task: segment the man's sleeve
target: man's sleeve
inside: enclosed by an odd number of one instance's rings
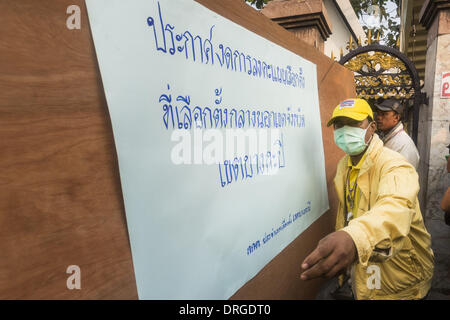
[[[415,170],[411,167],[405,164],[404,166],[395,166],[384,170],[381,175],[376,202],[372,208],[362,216],[352,220],[347,227],[341,229],[351,236],[357,248],[359,261],[362,265],[366,266],[370,258],[382,261],[392,258],[402,247],[403,243],[409,232],[412,219],[414,215],[416,197],[419,190],[418,176]]]
[[[409,162],[413,165],[416,170],[418,170],[419,163],[420,159],[418,152],[414,145],[408,145],[410,146],[406,146],[401,153],[402,153]]]

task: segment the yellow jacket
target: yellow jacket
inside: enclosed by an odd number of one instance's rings
[[[396,152],[384,147],[378,136],[375,134],[366,152],[368,153],[361,167],[357,180],[360,196],[357,214],[345,228],[344,201],[344,185],[348,168],[348,155],[339,161],[334,182],[339,200],[339,206],[337,215],[336,230],[342,229],[351,236],[356,246],[358,257],[351,268],[351,279],[353,291],[356,299],[422,299],[430,289],[434,266],[434,256],[431,247],[431,237],[425,228],[417,197],[419,189],[418,176],[414,168],[401,155]],[[375,269],[379,269],[378,286],[375,280]]]

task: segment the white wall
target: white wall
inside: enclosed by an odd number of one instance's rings
[[[323,0],[331,25],[332,33],[329,38],[325,41],[324,52],[327,56],[331,56],[332,49],[337,60],[339,60],[340,49],[341,47],[344,55],[349,52],[345,48],[350,37],[351,33],[339,12],[334,1],[332,0]],[[336,2],[341,8],[354,32],[357,36],[361,36],[363,42],[366,38],[364,32],[350,3],[349,0],[337,0]]]

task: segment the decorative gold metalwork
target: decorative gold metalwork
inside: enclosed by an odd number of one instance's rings
[[[411,77],[407,74],[398,74],[394,75],[390,74],[383,74],[385,75],[371,76],[355,76],[355,81],[358,86],[374,87],[381,86],[392,86],[396,87],[403,86],[410,86],[412,89],[412,81]]]
[[[349,51],[350,51],[357,48],[360,44],[355,42],[353,42],[353,38],[354,37],[350,36],[349,41],[347,43],[345,48]]]
[[[357,72],[362,71],[364,66],[366,66],[367,71],[363,72],[366,73],[372,72],[381,73],[386,70],[397,68],[402,71],[406,71],[406,67],[402,61],[395,57],[383,52],[377,51],[373,52],[369,52],[358,55],[348,61],[345,66],[353,71]]]
[[[400,47],[400,40],[398,37],[394,48],[379,44],[380,34],[376,34],[376,40],[372,40],[372,30],[368,30],[367,39],[364,41],[367,47],[361,46],[361,41],[359,37],[357,44],[359,46],[354,50],[353,41],[351,37],[347,45],[350,52],[344,56],[341,55],[340,64],[345,66],[354,72],[357,97],[363,98],[372,103],[379,101],[380,98],[395,98],[410,106],[410,108],[406,108],[404,112],[405,119],[409,119],[411,113],[413,122],[412,135],[413,141],[417,144],[418,128],[418,112],[420,104],[428,104],[427,99],[425,94],[421,92],[420,82],[416,68],[411,60],[403,53],[396,49]]]
[[[404,63],[400,59],[385,52],[379,51],[372,51],[357,55],[349,60],[344,65],[355,73],[355,77],[357,96],[366,99],[391,98],[391,97],[399,99],[404,98],[408,99],[414,96],[413,82]]]
[[[396,99],[404,98],[409,99],[413,97],[414,93],[412,80],[409,74],[382,74],[384,75],[372,76],[355,76],[356,89],[358,97],[367,99],[388,98],[398,98]]]

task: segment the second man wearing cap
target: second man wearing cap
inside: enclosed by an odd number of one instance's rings
[[[377,104],[376,102],[377,113],[376,117],[377,127],[379,131],[380,137],[384,144],[384,146],[397,152],[404,156],[415,168],[417,171],[419,164],[419,153],[413,141],[405,131],[401,119],[403,111],[403,105],[397,100],[393,99],[389,99]]]

